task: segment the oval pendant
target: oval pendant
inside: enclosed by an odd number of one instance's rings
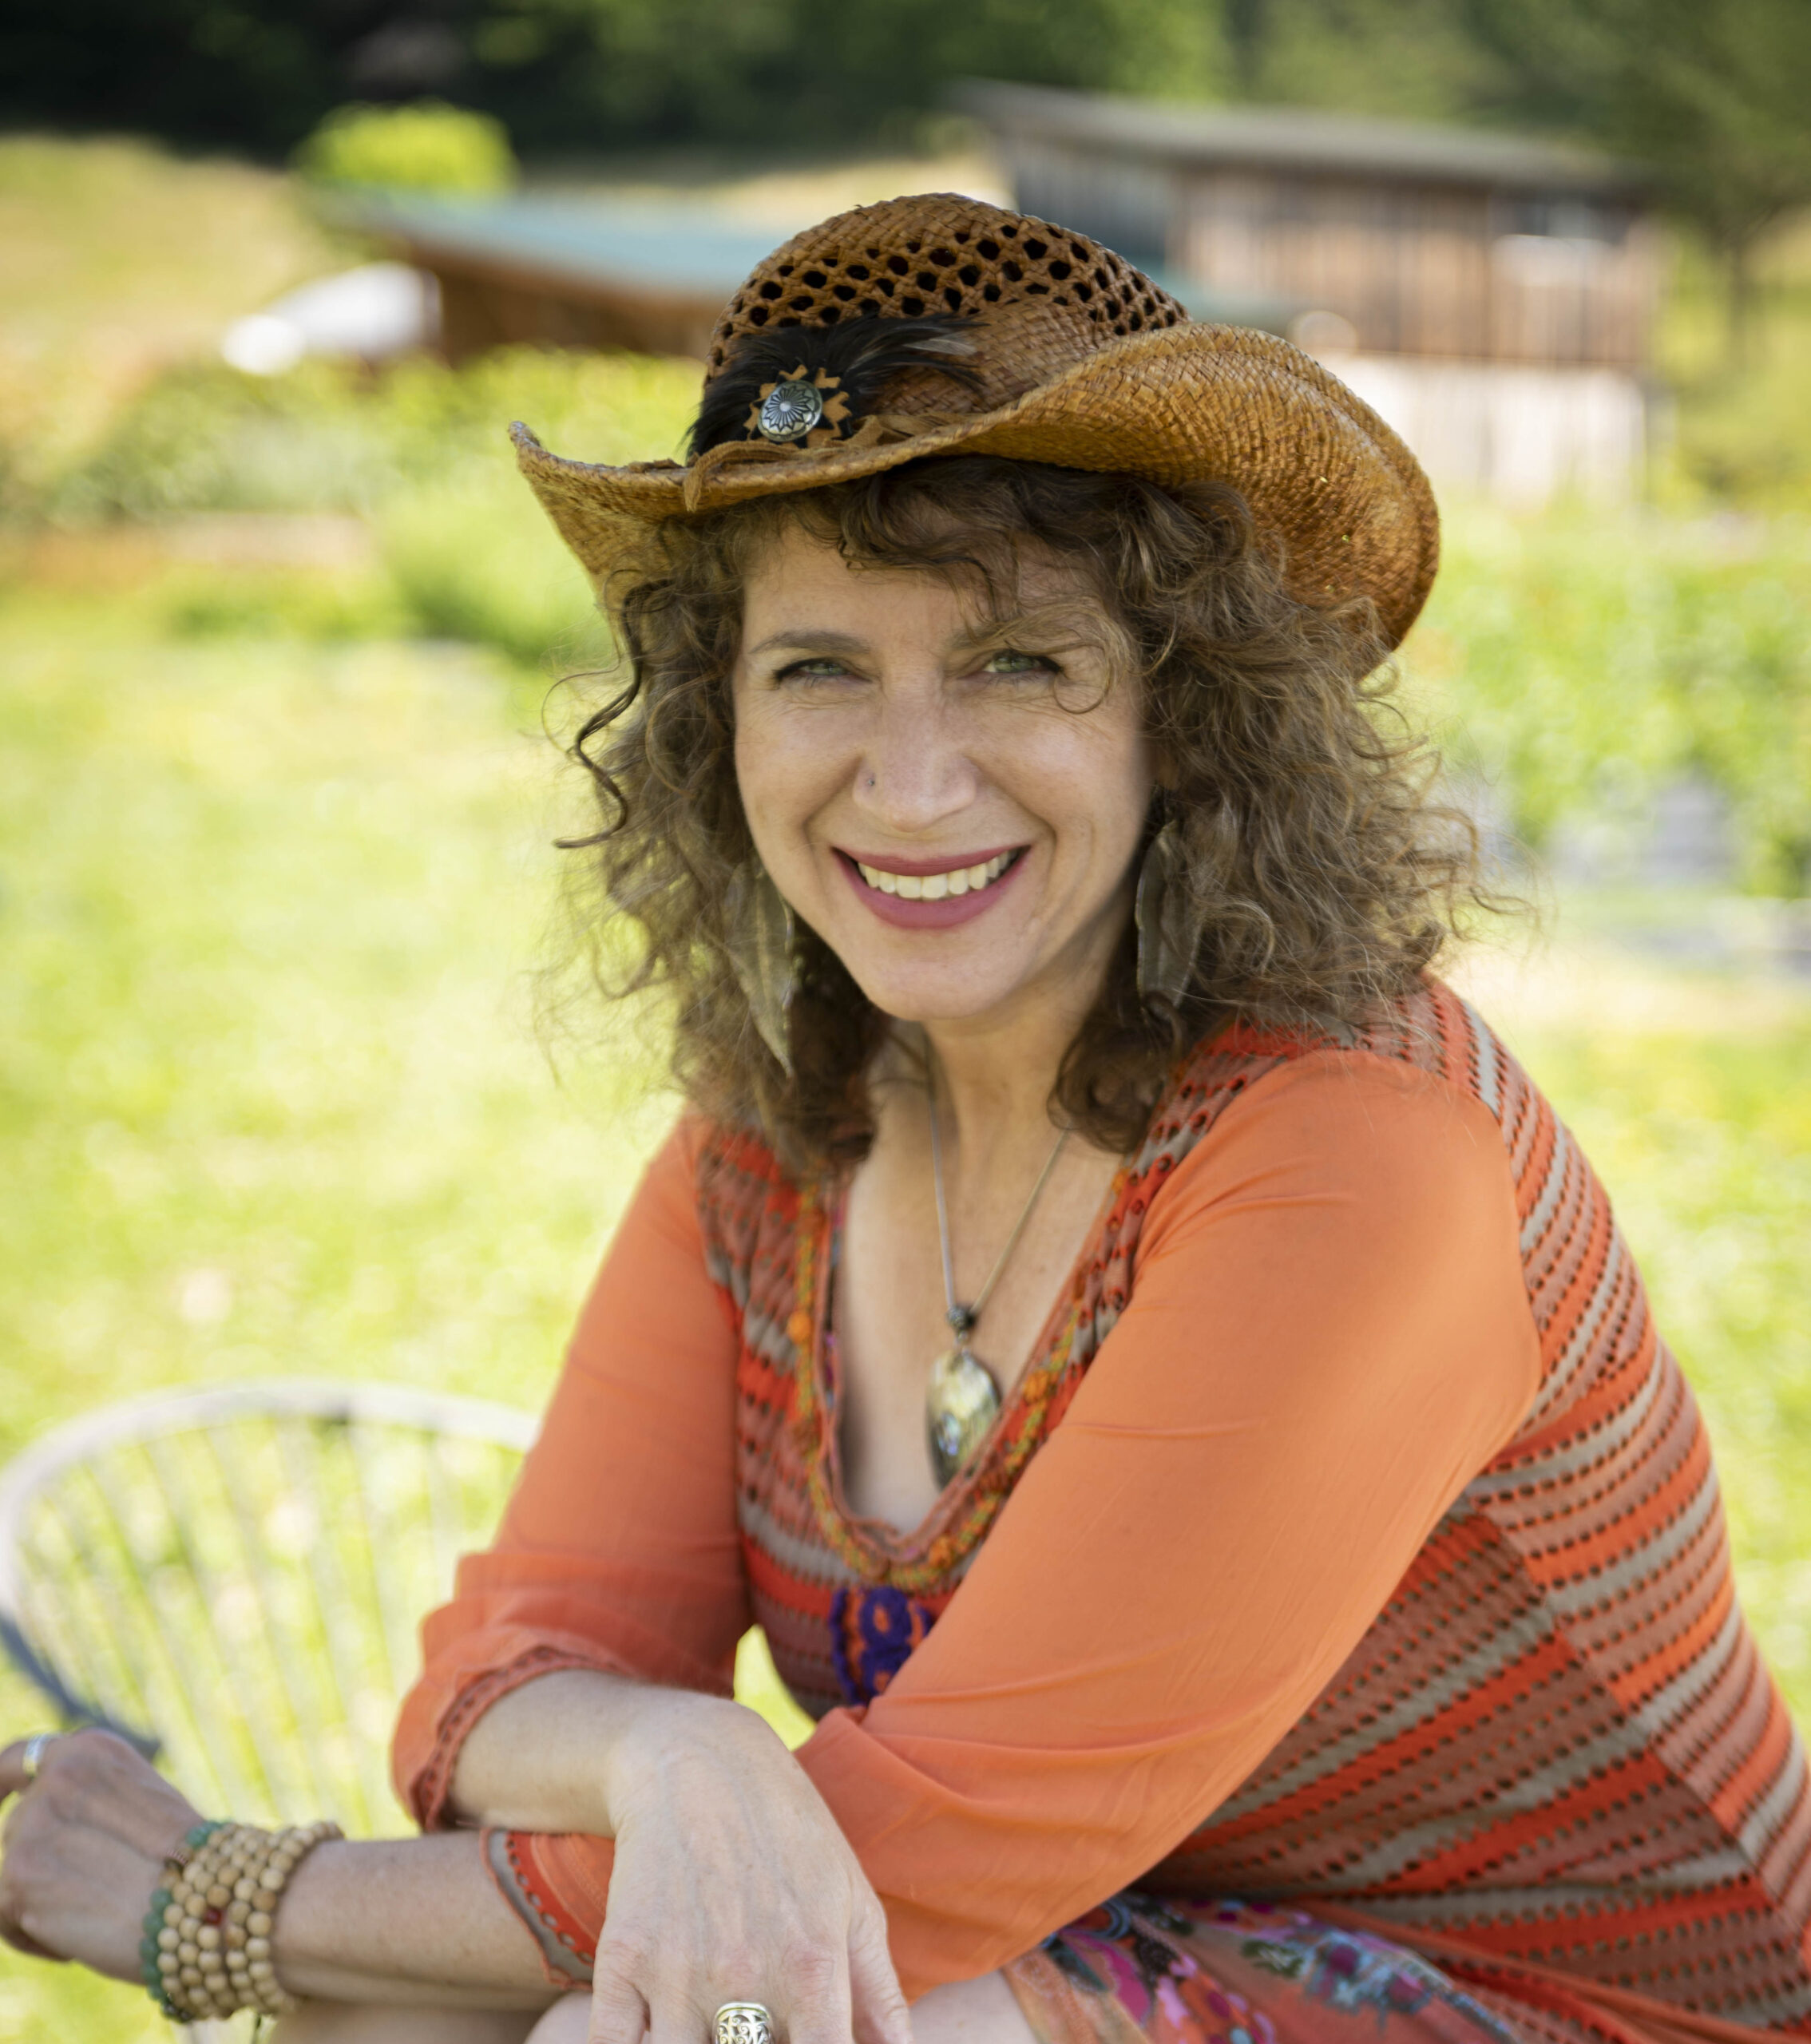
[[[934,1472],[940,1487],[948,1484],[970,1459],[993,1424],[1001,1408],[1001,1393],[993,1373],[960,1341],[937,1358],[932,1366],[926,1398],[927,1439]]]

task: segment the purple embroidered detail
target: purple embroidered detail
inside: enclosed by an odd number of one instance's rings
[[[840,1586],[833,1595],[830,1615],[831,1643],[835,1670],[845,1701],[851,1705],[866,1704],[882,1693],[931,1628],[937,1615],[926,1604],[889,1585]]]

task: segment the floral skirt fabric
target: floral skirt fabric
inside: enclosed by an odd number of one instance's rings
[[[1550,2026],[1507,2019],[1421,1958],[1377,1936],[1333,1927],[1293,1908],[1234,1901],[1175,1902],[1127,1891],[1067,1927],[1005,1970],[1005,1976],[1040,2044],[1530,2044]]]

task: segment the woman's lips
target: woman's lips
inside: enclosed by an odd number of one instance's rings
[[[860,861],[838,849],[836,855],[851,885],[864,905],[885,922],[898,928],[940,930],[963,924],[985,913],[1005,891],[1024,863],[1024,846],[1016,846],[979,855],[963,867],[929,860]],[[975,866],[988,866],[1003,858],[1006,862],[996,877],[959,894],[945,893],[941,900],[910,899],[870,885],[859,869],[863,864],[918,880],[971,871]]]

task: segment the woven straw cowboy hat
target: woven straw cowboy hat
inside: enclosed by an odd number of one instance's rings
[[[1180,304],[1120,258],[1084,236],[961,196],[906,197],[843,213],[795,236],[759,266],[725,310],[713,335],[690,459],[604,466],[557,458],[520,424],[513,429],[521,466],[553,523],[595,582],[600,583],[624,545],[664,519],[862,477],[930,456],[985,454],[1086,470],[1131,473],[1167,486],[1207,479],[1235,487],[1262,527],[1281,537],[1291,592],[1314,603],[1369,596],[1386,644],[1398,644],[1423,605],[1437,565],[1438,519],[1427,478],[1401,439],[1349,389],[1286,340],[1248,329],[1190,322]]]

